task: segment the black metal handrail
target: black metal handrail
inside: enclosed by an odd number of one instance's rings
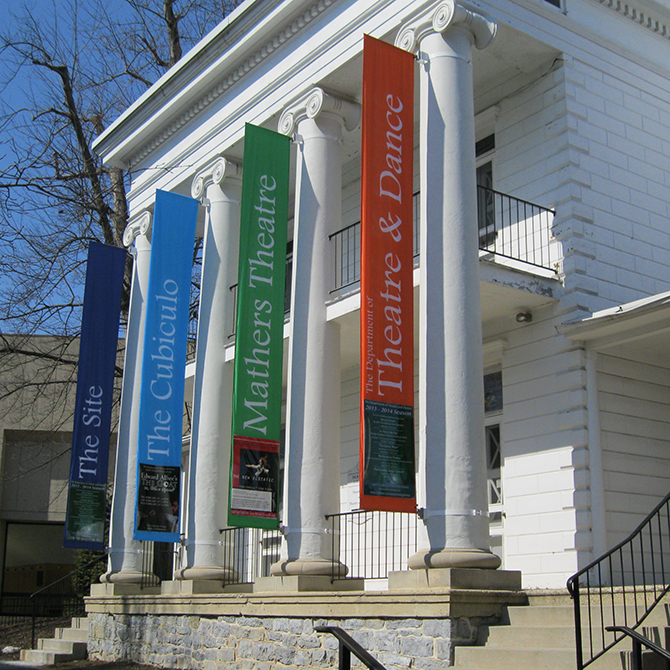
[[[655,606],[670,590],[670,576],[666,570],[666,561],[670,554],[670,495],[669,493],[625,540],[568,579],[567,587],[573,600],[576,638],[577,670],[582,670],[618,643],[626,635],[618,629],[622,626],[635,630],[644,621]]]
[[[407,569],[407,558],[418,550],[418,528],[416,513],[367,511],[355,511],[326,515],[326,520],[330,525],[328,530],[331,536],[331,552],[333,563],[332,579],[383,579],[388,577],[389,572]]]
[[[495,256],[520,261],[526,264],[554,271],[549,252],[552,223],[555,211],[483,186],[477,186],[477,221],[480,250]],[[355,284],[360,280],[360,265],[361,243],[360,222],[356,222],[328,236],[335,253],[335,277],[332,291],[337,291]],[[414,254],[418,257],[420,244],[419,233],[419,214],[420,192],[413,193],[414,203],[413,223],[414,227]]]
[[[632,657],[632,661],[630,670],[642,670],[642,646],[646,647],[658,655],[665,660],[666,668],[670,670],[670,652],[669,652],[642,635],[638,632],[626,626],[607,626],[606,630],[612,632],[619,632],[631,638],[633,646]]]
[[[371,670],[386,670],[386,668],[356,641],[341,628],[332,626],[315,626],[314,630],[317,632],[332,634],[339,642],[339,670],[350,670],[351,666],[351,652],[366,666]]]
[[[31,604],[32,617],[31,632],[31,648],[35,648],[35,636],[38,599],[36,597],[56,585],[101,561],[107,558],[106,553],[95,558],[84,565],[65,575],[36,591],[29,596]],[[83,613],[83,598],[78,598],[73,605],[71,611],[72,617],[78,614],[77,604],[81,603],[81,610]]]

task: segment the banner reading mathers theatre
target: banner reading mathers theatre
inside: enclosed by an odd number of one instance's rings
[[[365,35],[363,70],[361,264],[361,391],[360,508],[370,510],[415,511],[414,423],[413,418],[414,393],[413,382],[413,96],[414,58],[412,54]]]
[[[157,191],[152,228],[152,240],[147,298],[139,414],[137,489],[134,539],[168,542],[176,542],[179,538],[180,469],[182,450],[182,431],[185,371],[193,250],[198,204],[197,200],[171,192]]]
[[[278,528],[279,456],[281,413],[284,301],[288,207],[288,187],[290,138],[273,131],[247,124],[245,131],[244,170],[242,199],[235,355],[235,376],[233,405],[231,474],[228,523],[234,526]]]
[[[123,280],[127,253],[124,249],[92,242],[89,246],[82,317],[69,484],[64,542],[63,547],[100,550],[105,548],[104,522],[105,518],[112,400],[116,361]]]

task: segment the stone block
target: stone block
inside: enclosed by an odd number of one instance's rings
[[[435,588],[443,588],[465,590],[510,591],[521,591],[521,571],[515,571],[457,568],[433,568],[419,570],[397,571],[389,574],[389,590]]]
[[[165,594],[176,595],[182,594],[187,595],[197,594],[220,593],[224,593],[224,587],[222,581],[208,580],[175,580],[171,581],[164,581],[161,585],[161,593]]]
[[[160,587],[149,587],[141,588],[139,584],[125,583],[99,583],[91,585],[91,596],[96,597],[112,596],[135,595],[147,595],[160,593]]]
[[[338,592],[340,591],[363,590],[364,580],[358,579],[331,581],[330,577],[321,575],[294,575],[290,576],[281,576],[265,577],[257,579],[254,585],[253,593],[280,592],[293,592],[326,591]]]
[[[451,638],[453,627],[451,619],[427,619],[424,621],[423,630],[424,634],[431,637],[435,637],[447,639]]]
[[[410,656],[415,659],[420,658],[427,658],[433,656],[434,646],[432,638],[428,638],[412,635],[410,636],[397,637],[396,642],[396,651],[403,655]]]

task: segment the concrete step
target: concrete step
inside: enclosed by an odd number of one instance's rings
[[[87,628],[56,628],[54,632],[54,638],[57,639],[67,640],[87,643],[89,633]]]
[[[573,650],[549,648],[533,648],[529,649],[509,648],[474,647],[455,647],[454,668],[472,670],[574,670],[576,666],[576,656]],[[630,665],[624,663],[626,654],[618,651],[611,651],[590,665],[590,670],[623,670]]]
[[[49,665],[71,661],[87,659],[88,627],[88,618],[82,617],[73,619],[73,628],[56,628],[54,638],[41,638],[37,640],[37,649],[21,650],[20,660],[36,666]]]
[[[574,628],[549,626],[539,627],[493,626],[488,627],[482,626],[479,631],[478,646],[486,646],[492,648],[558,648],[574,650],[575,646],[575,637]]]
[[[20,655],[20,661],[28,663],[35,666],[48,665],[52,665],[56,663],[56,654],[52,652],[48,652],[40,650],[31,649],[29,650],[21,650]]]
[[[84,629],[88,631],[89,627],[89,621],[88,617],[73,617],[72,619],[71,628],[76,629]]]
[[[507,608],[506,622],[513,626],[532,627],[567,627],[574,626],[574,610],[568,606],[552,606],[534,605],[532,606],[515,606]]]
[[[455,652],[454,667],[471,670],[573,670],[576,666],[574,624],[574,610],[570,602],[563,597],[554,602],[547,598],[534,600],[527,606],[507,608],[502,624],[480,627],[478,645],[470,647],[456,647]],[[624,607],[610,604],[609,608],[597,607],[582,610],[582,622],[588,624],[590,618],[593,628],[590,634],[593,647],[597,650],[602,647],[600,636],[604,634],[609,644],[613,634],[603,631],[600,624],[610,625],[614,617],[620,625],[624,620]],[[651,640],[670,648],[670,627],[668,623],[669,609],[661,604],[649,615],[641,632]],[[616,647],[591,664],[590,670],[629,670],[632,641],[625,637]],[[668,670],[660,665],[658,657],[645,654],[643,670]],[[583,639],[588,645],[589,632],[584,628]]]
[[[20,660],[35,666],[49,665],[76,660],[81,660],[81,658],[73,657],[69,654],[46,650],[38,649],[32,649],[30,650],[21,650],[20,656]]]
[[[481,668],[486,668],[498,670],[574,670],[576,661],[574,651],[561,649],[531,649],[472,647],[455,647],[454,667],[459,668],[466,668],[470,670],[477,670]]]
[[[68,655],[71,660],[78,660],[87,658],[87,643],[85,642],[60,639],[50,639],[42,638],[38,640],[37,647],[38,650],[53,652],[59,654]]]
[[[557,627],[574,626],[574,609],[569,606],[531,605],[533,606],[516,606],[508,608],[505,621],[515,626],[529,626],[533,627],[552,626]],[[624,622],[625,611],[623,606],[616,605],[601,609],[593,606],[590,611],[590,618],[588,609],[583,609],[581,613],[583,627],[588,624],[589,617],[594,626],[604,621],[605,625],[611,625],[615,617],[618,624]],[[663,626],[668,625],[668,611],[662,606],[657,606],[645,620],[645,624],[651,626]]]

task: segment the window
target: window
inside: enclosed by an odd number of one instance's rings
[[[486,416],[485,435],[485,441],[487,465],[487,494],[491,527],[501,528],[503,517],[503,497],[501,471],[502,464],[501,443],[501,416],[503,409],[503,397],[502,372],[498,371],[484,375],[485,412]]]
[[[494,245],[497,235],[495,217],[495,199],[493,189],[493,170],[492,155],[495,149],[495,136],[492,134],[475,143],[477,166],[476,172],[477,190],[477,200],[479,239],[479,248],[486,249]]]

